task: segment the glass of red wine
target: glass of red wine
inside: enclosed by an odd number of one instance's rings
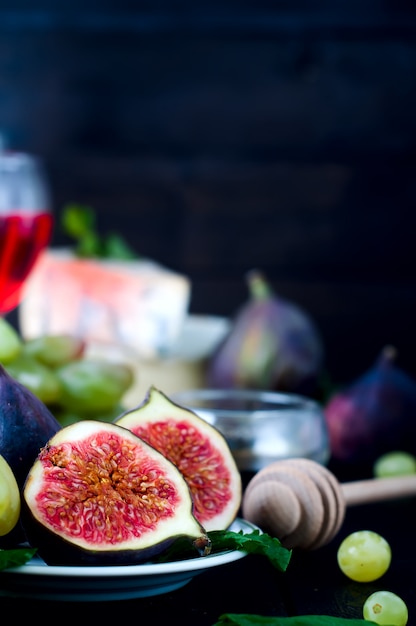
[[[19,306],[24,282],[33,268],[40,254],[50,241],[53,227],[53,216],[51,210],[48,186],[40,161],[35,157],[26,153],[0,150],[0,317]]]

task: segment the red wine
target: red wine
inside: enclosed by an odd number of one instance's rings
[[[22,285],[32,269],[41,251],[47,246],[51,237],[53,221],[52,215],[48,213],[29,213],[16,211],[14,214],[0,215],[0,315],[8,312],[15,308],[20,302]]]

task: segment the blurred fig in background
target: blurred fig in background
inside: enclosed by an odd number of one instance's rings
[[[322,339],[317,329],[307,313],[295,304],[276,295],[263,274],[257,270],[252,270],[247,275],[249,298],[236,314],[232,322],[229,332],[210,359],[207,370],[207,383],[209,387],[224,388],[244,388],[273,390],[296,393],[308,396],[317,396],[322,372],[324,352]]]
[[[334,393],[329,399],[324,409],[330,441],[331,452],[333,460],[346,464],[373,464],[381,455],[392,450],[401,450],[416,454],[416,380],[396,365],[396,349],[391,346],[386,346],[373,366],[350,385]]]

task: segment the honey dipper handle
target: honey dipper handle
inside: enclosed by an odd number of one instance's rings
[[[352,482],[341,483],[342,492],[347,506],[397,499],[409,496],[416,495],[416,474],[405,476],[352,481]]]

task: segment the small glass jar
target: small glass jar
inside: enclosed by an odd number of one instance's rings
[[[229,445],[240,471],[255,472],[275,461],[288,458],[299,457],[307,458],[326,465],[330,455],[329,438],[324,414],[319,404],[314,400],[298,395],[271,391],[236,389],[194,389],[175,393],[171,397],[176,403],[192,410],[222,433]]]

